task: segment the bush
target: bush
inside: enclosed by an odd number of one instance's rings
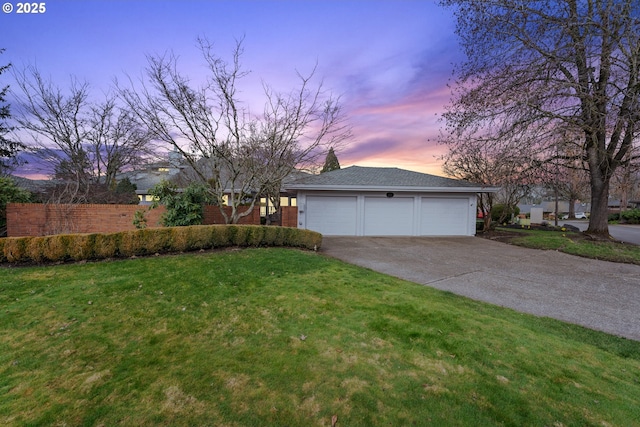
[[[640,209],[631,209],[633,210],[628,210],[621,213],[621,220],[626,223],[629,224],[640,224]]]
[[[520,214],[520,209],[516,206],[509,206],[502,204],[497,204],[492,207],[491,212],[491,221],[499,222],[502,218],[502,221],[506,221],[510,220],[512,216],[516,216]]]
[[[616,212],[617,213],[612,213],[608,215],[608,222],[617,222],[619,221],[623,223],[630,224],[640,224],[640,209],[633,209],[631,210],[623,211],[622,213]]]
[[[99,259],[113,258],[119,255],[118,249],[120,245],[121,233],[113,233],[111,234],[96,234],[95,237],[93,250],[94,258]]]
[[[68,257],[72,260],[77,261],[95,258],[96,234],[85,234],[81,235],[73,235],[71,243],[68,247],[67,252]]]
[[[204,213],[204,205],[211,202],[207,189],[203,184],[193,183],[180,192],[176,186],[166,181],[162,181],[153,188],[149,193],[157,198],[152,206],[155,208],[161,204],[165,206],[166,210],[161,219],[163,225],[168,227],[173,226],[186,226],[202,224]],[[138,228],[138,224],[143,225],[143,221],[139,218],[135,218],[134,223]]]
[[[32,239],[38,239],[33,237],[24,237],[22,238],[4,238],[3,252],[4,258],[7,261],[11,263],[16,262],[27,261],[32,260],[28,253],[27,249],[30,245]]]
[[[0,238],[0,262],[20,263],[35,262],[35,263],[86,260],[136,256],[160,253],[185,252],[232,246],[248,247],[269,246],[280,246],[297,247],[313,250],[320,248],[322,240],[322,234],[312,231],[285,227],[246,225],[203,225],[195,226],[145,229],[107,234],[73,234],[36,237]]]

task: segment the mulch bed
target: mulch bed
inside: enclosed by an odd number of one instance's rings
[[[568,233],[565,235],[575,241],[584,240],[594,240],[592,237],[579,231],[576,227],[569,226],[561,227],[557,227],[549,225],[535,225],[523,227],[514,223],[513,225],[500,226],[499,228],[491,230],[477,232],[476,236],[490,240],[494,240],[510,244],[513,239],[524,236],[523,234],[517,230],[527,229],[561,233]]]

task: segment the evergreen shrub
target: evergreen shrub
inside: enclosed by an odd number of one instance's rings
[[[298,247],[313,250],[320,248],[322,241],[322,234],[312,231],[286,227],[247,225],[201,225],[182,227],[150,228],[106,234],[71,234],[35,237],[0,238],[0,262],[19,263],[36,263],[90,260],[179,252],[185,252],[233,246],[247,247],[278,246]]]

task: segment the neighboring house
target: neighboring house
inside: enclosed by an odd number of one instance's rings
[[[128,178],[130,182],[136,186],[136,193],[140,201],[140,205],[149,205],[153,203],[153,196],[149,194],[151,189],[164,180],[170,181],[186,168],[186,166],[179,152],[170,152],[168,156],[168,160],[155,163],[149,165],[143,169],[125,172],[118,175],[117,180]]]
[[[16,176],[11,176],[17,186],[34,194],[40,194],[44,193],[49,190],[53,187],[55,187],[56,183],[54,180],[34,180],[22,177]]]
[[[531,214],[531,208],[542,208],[545,215],[552,214],[555,212],[555,201],[547,201],[549,200],[536,204],[525,204],[521,203],[517,205],[520,210],[520,214]],[[590,203],[576,202],[574,204],[574,212],[590,212]],[[565,200],[558,200],[558,211],[562,214],[569,212],[569,202]]]
[[[286,185],[288,191],[297,193],[298,227],[317,231],[327,235],[360,236],[474,236],[476,229],[477,194],[483,192],[496,192],[499,188],[482,186],[478,184],[395,168],[362,167],[352,166],[346,168],[302,178]]]

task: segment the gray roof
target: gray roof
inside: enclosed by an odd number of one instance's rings
[[[396,168],[368,167],[351,166],[346,168],[302,178],[288,184],[286,189],[293,190],[342,190],[383,191],[390,190],[399,191],[417,191],[492,192],[497,190],[496,188],[483,186],[479,184],[422,173]]]

